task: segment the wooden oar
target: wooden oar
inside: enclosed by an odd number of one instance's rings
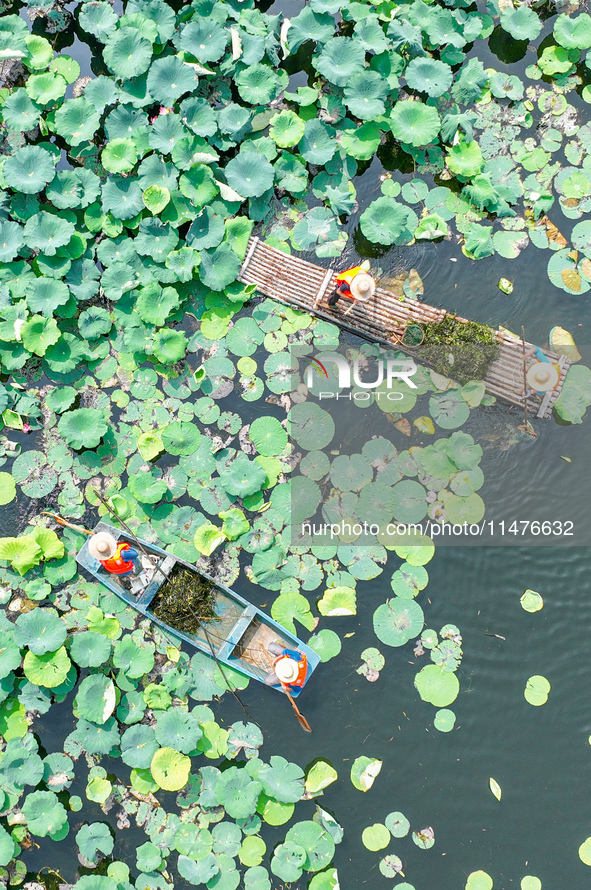
[[[308,732],[313,732],[307,720],[302,714],[296,704],[287,686],[281,683],[281,688],[288,698],[291,705],[298,721],[304,730]]]
[[[51,516],[57,524],[71,529],[72,530],[92,536],[94,535],[94,532],[86,529],[82,527],[69,522],[58,515],[54,513],[47,511],[42,511],[42,514]]]

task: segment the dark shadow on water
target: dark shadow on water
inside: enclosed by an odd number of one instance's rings
[[[506,64],[511,64],[521,60],[526,55],[528,44],[528,40],[520,41],[516,40],[498,25],[493,31],[489,39],[489,48],[497,57],[502,62]]]

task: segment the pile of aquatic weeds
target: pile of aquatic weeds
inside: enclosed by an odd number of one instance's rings
[[[175,566],[171,575],[161,587],[151,606],[151,610],[157,618],[175,629],[188,633],[195,634],[199,632],[201,625],[201,621],[216,617],[213,607],[215,600],[215,588],[207,579],[180,566]]]

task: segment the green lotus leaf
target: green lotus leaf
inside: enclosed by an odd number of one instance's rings
[[[305,122],[295,112],[288,110],[284,110],[279,113],[274,114],[270,120],[270,129],[269,134],[276,144],[283,148],[291,147],[295,145],[300,141],[304,134],[305,128]]]
[[[113,324],[111,316],[107,310],[97,306],[93,306],[81,313],[78,319],[78,327],[81,334],[85,339],[90,340],[96,339],[102,335],[109,333]]]
[[[154,648],[152,644],[142,645],[138,645],[133,638],[126,636],[117,642],[113,654],[113,661],[114,665],[125,673],[128,678],[134,679],[138,679],[151,671],[154,665]]]
[[[369,851],[376,852],[385,848],[390,843],[390,833],[383,823],[375,823],[365,828],[362,833],[362,843]]]
[[[94,1],[85,3],[79,8],[78,18],[79,23],[84,30],[97,38],[100,42],[104,43],[113,32],[118,20],[116,13],[108,2],[100,2],[100,0],[92,0]]]
[[[76,834],[76,842],[81,853],[85,860],[92,865],[97,863],[102,856],[109,856],[113,850],[114,846],[114,839],[107,825],[103,823],[93,823],[88,825],[84,825]]]
[[[101,162],[104,168],[110,172],[115,173],[124,173],[132,170],[139,157],[139,153],[135,140],[128,138],[116,138],[109,141],[103,150],[101,156]]]
[[[163,445],[170,454],[177,455],[186,455],[193,454],[197,449],[201,440],[201,434],[198,428],[193,423],[176,421],[164,427],[161,431],[161,437]]]
[[[388,81],[377,72],[371,71],[363,71],[352,75],[347,81],[344,91],[344,103],[352,114],[362,120],[370,120],[383,114],[386,108],[385,101],[389,90]]]
[[[52,104],[64,96],[68,86],[66,79],[61,76],[46,72],[47,73],[29,75],[25,87],[28,97],[41,105],[45,105]]]
[[[105,663],[111,654],[111,644],[109,640],[101,634],[90,631],[84,631],[74,635],[70,645],[70,657],[82,668],[97,667]]]
[[[214,213],[209,207],[205,207],[197,218],[193,222],[186,236],[186,240],[188,245],[195,250],[199,250],[217,247],[221,242],[225,233],[224,221],[222,217]]]
[[[490,85],[491,93],[498,98],[508,98],[514,101],[518,101],[522,99],[524,94],[524,84],[517,76],[498,73],[491,78]]]
[[[413,566],[407,563],[403,563],[401,567],[396,571],[392,577],[391,582],[392,589],[396,596],[405,599],[412,599],[416,597],[420,591],[426,587],[428,582],[428,572],[421,566]]]
[[[153,353],[160,362],[164,364],[173,364],[184,357],[188,342],[184,332],[168,329],[161,329],[155,334],[152,345]]]
[[[309,40],[313,41],[320,45],[331,39],[334,33],[334,22],[329,14],[320,14],[309,7],[304,7],[298,15],[291,18],[288,36],[288,42],[291,53],[296,53],[302,44]]]
[[[287,434],[277,419],[269,416],[255,418],[249,429],[249,438],[256,447],[259,454],[268,456],[281,454],[287,444]]]
[[[332,212],[327,207],[315,207],[306,212],[293,228],[291,235],[291,240],[296,249],[307,250],[329,244],[337,240],[340,232],[338,221]]]
[[[263,766],[258,772],[257,777],[265,793],[273,799],[286,803],[295,803],[301,798],[304,791],[304,772],[299,766],[286,760],[282,756],[273,755],[270,759],[270,763]]]
[[[256,63],[242,70],[235,78],[236,87],[241,98],[252,105],[266,105],[276,97],[281,86],[281,80],[277,73],[269,66],[261,63]]]
[[[30,612],[20,615],[15,624],[14,637],[16,645],[20,647],[27,647],[36,655],[43,655],[49,652],[54,652],[62,646],[67,636],[67,629],[65,624],[58,616],[54,610],[38,608]]]
[[[485,507],[484,502],[478,494],[474,493],[464,497],[460,497],[454,494],[450,493],[445,495],[444,504],[445,517],[447,521],[458,524],[469,523],[477,523],[481,521],[485,512]]]
[[[170,747],[161,747],[155,753],[151,762],[150,769],[153,777],[160,787],[167,791],[179,791],[187,782],[191,766],[191,759]]]
[[[237,279],[242,263],[240,258],[236,255],[227,242],[223,242],[214,250],[207,250],[202,252],[199,273],[202,282],[213,291],[222,291]]]
[[[57,308],[66,304],[70,296],[70,292],[67,286],[64,282],[51,278],[39,277],[31,281],[26,285],[25,290],[28,308],[33,312],[39,311],[46,317],[51,317]],[[58,342],[54,338],[53,343]],[[51,344],[47,344],[46,348]]]
[[[77,337],[68,333],[64,333],[55,344],[47,348],[45,355],[45,361],[51,370],[60,373],[65,374],[73,371],[80,366],[82,360],[88,357],[87,347],[84,341]]]
[[[284,842],[300,846],[305,852],[305,859],[302,865],[303,869],[310,872],[318,872],[330,864],[335,853],[335,843],[328,831],[319,824],[313,821],[301,821],[289,829]]]
[[[352,764],[350,775],[351,781],[354,787],[361,791],[366,792],[370,789],[381,770],[383,761],[365,756],[358,756]]]
[[[527,702],[533,706],[539,707],[547,702],[549,693],[551,688],[550,684],[546,678],[540,675],[534,675],[528,679],[525,687],[524,696]]]
[[[451,171],[460,177],[465,178],[475,177],[482,169],[484,165],[484,161],[480,147],[477,142],[473,141],[469,143],[460,140],[460,142],[449,149],[446,159],[446,163]]]
[[[132,78],[141,75],[148,69],[152,56],[152,44],[148,39],[140,35],[139,31],[133,28],[122,28],[110,33],[105,43],[103,57],[110,70],[119,78]]]
[[[313,58],[313,63],[319,73],[325,77],[332,85],[345,87],[352,76],[362,72],[365,64],[365,51],[361,42],[355,38],[343,37],[334,37],[325,43],[319,55]]]
[[[440,130],[441,122],[437,109],[418,101],[403,100],[396,103],[390,114],[390,128],[395,138],[400,142],[418,147],[427,145],[434,141]]]
[[[360,228],[367,239],[373,243],[389,245],[407,243],[412,240],[412,233],[408,226],[409,222],[414,214],[409,208],[390,197],[383,196],[373,201],[360,216]],[[399,403],[396,401],[396,411],[400,410]]]
[[[209,168],[203,164],[200,163],[195,165],[186,173],[180,177],[179,186],[182,193],[197,207],[202,207],[208,204],[214,199],[218,192],[218,188],[214,180],[213,174]]]
[[[318,165],[325,165],[333,156],[337,148],[334,129],[318,119],[313,118],[305,122],[305,129],[304,134],[299,143],[298,147],[303,158],[310,163]]]
[[[75,231],[74,224],[53,214],[42,211],[31,216],[27,221],[24,228],[24,238],[27,246],[48,256],[54,256],[59,248],[67,245]]]
[[[258,151],[246,151],[240,153],[229,161],[225,168],[225,175],[229,185],[239,194],[245,198],[261,196],[273,185],[274,175],[273,168],[267,159]]]
[[[11,129],[15,131],[22,131],[26,132],[31,130],[36,126],[41,112],[41,108],[29,98],[24,88],[19,88],[7,97],[2,113],[5,124]]]
[[[129,478],[128,482],[129,488],[136,500],[143,504],[154,504],[161,500],[168,490],[166,482],[149,471],[140,471]]]
[[[53,179],[55,175],[55,160],[53,154],[45,149],[40,145],[28,145],[19,149],[11,156],[6,159],[3,168],[3,175],[8,185],[16,191],[28,194],[34,194],[42,191]]]
[[[512,6],[502,10],[500,21],[501,27],[512,36],[515,40],[524,41],[526,40],[531,41],[536,39],[542,29],[542,23],[533,9],[526,6],[520,6],[514,9]]]
[[[404,73],[408,86],[412,89],[426,93],[432,97],[438,97],[447,92],[453,81],[453,72],[449,65],[435,59],[425,57],[421,58],[415,58],[410,61]]]
[[[103,211],[111,213],[117,220],[127,220],[138,215],[143,210],[143,194],[138,182],[133,179],[127,179],[118,175],[113,175],[102,185],[102,203]]]
[[[591,837],[585,840],[580,846],[578,851],[579,857],[584,864],[591,866]]]
[[[334,421],[330,414],[314,402],[304,402],[292,406],[289,415],[289,434],[298,444],[302,448],[309,451],[323,449],[332,441],[335,431]]]
[[[185,93],[195,90],[199,79],[194,69],[176,56],[168,56],[157,59],[151,64],[147,79],[147,87],[150,94],[154,99],[168,105]]]
[[[9,864],[17,854],[17,850],[20,849],[15,843],[10,834],[3,828],[0,830],[0,865],[4,866]]]
[[[318,759],[314,761],[312,766],[307,769],[305,781],[305,790],[308,795],[318,795],[327,787],[338,779],[338,773],[330,763],[323,759]]]
[[[219,867],[213,853],[209,853],[197,861],[182,855],[178,856],[178,870],[180,875],[191,884],[196,885],[203,885],[219,873]]]
[[[265,336],[264,332],[253,318],[243,317],[238,319],[229,331],[226,340],[226,345],[235,355],[239,355],[245,357],[254,354],[263,341]]]
[[[412,638],[419,635],[424,625],[423,609],[413,600],[401,599],[397,597],[378,607],[373,618],[374,631],[380,640],[384,643],[391,646],[402,646]]]
[[[487,873],[482,870],[478,870],[469,874],[465,886],[465,890],[492,890],[493,886],[493,880]]]
[[[17,255],[24,242],[24,236],[22,227],[18,223],[5,220],[0,220],[0,262],[11,262]]]
[[[101,674],[95,674],[85,678],[78,687],[77,694],[73,705],[76,716],[100,725],[104,724],[114,711],[116,700],[116,694],[115,687],[111,679]]]
[[[306,852],[304,848],[295,843],[286,841],[274,848],[270,866],[272,873],[287,883],[297,881],[302,874],[302,867],[306,859]]]
[[[452,390],[442,393],[437,393],[431,396],[429,402],[429,411],[434,421],[443,429],[455,429],[462,425],[468,418],[470,414],[470,409],[468,404],[462,397],[460,392],[456,390]]]
[[[293,621],[296,620],[310,631],[314,626],[314,621],[308,601],[303,595],[295,592],[282,593],[274,602],[271,608],[271,614],[274,619],[293,633],[297,632]],[[266,553],[258,555],[253,562],[253,568],[260,565],[263,561],[272,551],[267,551]]]
[[[544,604],[542,596],[538,592],[527,589],[521,597],[520,600],[522,607],[526,612],[534,613],[541,610]]]
[[[86,207],[96,200],[100,192],[101,183],[99,177],[90,170],[82,169],[78,170],[59,170],[52,182],[47,188],[46,195],[59,210]]]
[[[82,97],[70,99],[55,112],[55,131],[74,146],[93,139],[100,125],[100,114],[87,99]]]
[[[266,845],[262,838],[255,835],[245,837],[240,846],[238,853],[239,860],[244,866],[254,867],[258,866],[262,859],[266,850]],[[245,887],[248,887],[247,880],[248,870],[245,874]],[[262,885],[259,890],[264,890]],[[271,885],[267,883],[268,889]],[[263,871],[266,875],[264,868]]]
[[[176,708],[158,713],[155,728],[156,738],[160,744],[166,745],[183,754],[190,754],[196,747],[203,734],[195,717]]]
[[[248,459],[245,453],[239,452],[232,461],[219,469],[220,480],[225,490],[230,494],[243,497],[259,490],[265,481],[266,474],[263,468],[257,463]]]
[[[570,71],[573,66],[571,55],[572,51],[569,51],[560,46],[548,46],[543,51],[538,61],[538,66],[544,74],[551,77],[557,74],[565,74]]]
[[[29,831],[37,837],[44,837],[55,834],[67,825],[67,813],[56,794],[50,791],[36,791],[26,797],[21,809],[26,821]]]
[[[154,755],[160,749],[155,737],[155,732],[152,727],[139,723],[126,730],[121,737],[121,754],[123,762],[132,767],[140,769],[149,769]]]
[[[455,700],[459,692],[459,681],[454,673],[447,671],[435,664],[425,666],[416,676],[414,684],[422,699],[440,708],[445,708]]]
[[[67,386],[60,386],[53,389],[48,392],[45,401],[48,408],[55,413],[61,413],[71,407],[76,400],[77,396],[77,392],[73,387]]]
[[[180,111],[181,119],[197,136],[204,137],[214,136],[218,128],[215,111],[206,100],[200,97],[191,96],[183,101],[180,106]]]
[[[13,501],[16,495],[16,488],[15,481],[10,473],[0,471],[0,505],[4,505]],[[8,558],[6,557],[0,557],[1,558]]]
[[[342,647],[340,638],[335,632],[329,629],[323,629],[309,639],[308,644],[319,655],[322,662],[326,662],[340,653]]]
[[[142,198],[146,207],[152,214],[157,215],[163,211],[170,202],[171,196],[169,189],[167,187],[158,185],[152,185],[144,190]]]
[[[567,49],[588,49],[591,45],[591,17],[587,13],[583,13],[573,18],[565,14],[559,15],[555,21],[554,26],[554,35],[558,43],[563,47]]]
[[[33,683],[48,688],[55,688],[65,681],[71,666],[70,660],[63,646],[56,651],[37,656],[31,651],[26,653],[23,664],[24,675]]]
[[[437,711],[434,718],[434,725],[437,730],[441,732],[449,732],[454,728],[456,720],[456,716],[454,712],[446,708]]]
[[[448,233],[448,227],[446,222],[442,217],[437,214],[429,214],[422,217],[417,227],[414,232],[414,238],[417,240],[435,240],[442,237],[446,237]]]
[[[405,817],[403,813],[397,811],[389,814],[385,819],[385,824],[393,837],[398,838],[405,837],[408,833],[410,826],[409,820]]]
[[[61,435],[68,445],[77,450],[84,448],[91,449],[96,448],[108,430],[108,425],[102,411],[86,408],[81,408],[67,412],[61,417],[58,423],[58,429]]]
[[[182,29],[180,40],[180,47],[202,63],[217,61],[223,56],[229,35],[227,31],[215,20],[204,18],[191,22]]]
[[[11,567],[17,570],[20,575],[24,575],[31,568],[39,564],[42,557],[42,551],[40,547],[32,536],[22,535],[17,538],[0,538],[0,558],[10,561]],[[4,501],[10,495],[12,496],[5,502],[8,503],[14,499],[16,491],[14,487],[14,480],[10,477],[11,483],[3,478],[10,474],[2,473],[0,479],[1,492],[0,501]]]
[[[214,792],[217,802],[222,803],[227,812],[232,818],[241,819],[251,815],[255,812],[261,791],[261,781],[253,780],[245,768],[231,767],[222,773],[218,781]]]

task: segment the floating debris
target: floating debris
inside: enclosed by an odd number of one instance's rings
[[[202,621],[217,617],[213,607],[215,600],[215,587],[201,576],[189,571],[183,567],[175,566],[172,576],[163,584],[151,606],[151,610],[157,618],[175,629],[190,633],[198,633]]]

